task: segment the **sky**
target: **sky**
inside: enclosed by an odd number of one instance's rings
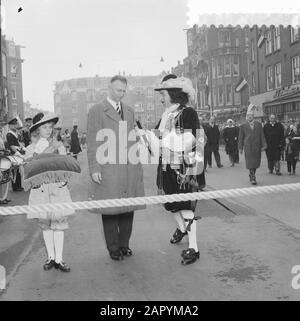
[[[171,0],[173,5],[170,5],[170,0],[22,0],[2,0],[5,14],[5,25],[3,32],[9,38],[13,38],[16,44],[24,46],[22,50],[23,66],[23,100],[31,102],[32,106],[47,110],[53,110],[53,90],[55,82],[78,77],[111,76],[119,72],[135,75],[158,75],[163,70],[169,70],[187,55],[186,33],[183,29],[187,28],[187,4],[185,0]],[[23,10],[17,13],[20,6]],[[81,62],[83,68],[78,67]],[[163,56],[164,62],[160,61]]]
[[[180,61],[187,56],[186,29],[196,23],[201,25],[201,17],[206,14],[216,14],[222,17],[222,13],[252,13],[258,24],[264,23],[264,16],[259,21],[257,13],[291,13],[300,12],[300,0],[289,0],[289,5],[283,6],[281,2],[270,1],[252,0],[247,2],[238,0],[214,0],[210,1],[198,0],[2,0],[4,22],[2,26],[3,32],[9,38],[13,38],[18,45],[25,46],[22,50],[23,66],[23,91],[24,101],[29,100],[33,107],[53,111],[53,90],[55,82],[78,77],[111,76],[119,72],[134,75],[158,75],[163,70],[170,70]],[[233,20],[232,24],[238,23],[243,24],[243,16],[239,21]],[[300,21],[299,14],[293,21]],[[23,10],[17,13],[20,6]],[[78,67],[81,62],[83,68]],[[164,62],[160,61],[163,56]]]

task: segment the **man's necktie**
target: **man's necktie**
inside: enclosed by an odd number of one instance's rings
[[[121,108],[120,103],[115,104],[117,105],[117,112],[121,117]]]

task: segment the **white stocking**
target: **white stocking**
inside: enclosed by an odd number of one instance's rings
[[[195,249],[196,252],[198,252],[197,240],[196,227],[196,221],[194,220],[190,226],[190,231],[188,231],[188,234],[189,248],[191,248]],[[186,219],[193,219],[194,217],[194,212],[191,210],[182,210],[181,213],[183,218]],[[189,223],[187,220],[186,225],[186,227]]]
[[[181,212],[175,212],[174,215],[174,217],[176,221],[178,224],[178,226],[181,232],[184,233],[185,231],[185,223],[181,214]]]
[[[54,231],[54,238],[55,256],[55,261],[56,263],[60,263],[63,261],[62,257],[63,253],[64,235],[64,231]]]
[[[49,260],[54,260],[55,256],[54,247],[54,239],[53,230],[44,230],[43,232],[43,236]]]

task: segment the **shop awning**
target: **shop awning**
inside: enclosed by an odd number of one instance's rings
[[[268,107],[280,105],[293,102],[300,101],[300,89],[298,90],[294,90],[289,93],[286,94],[276,98],[274,100],[263,103],[263,107]]]

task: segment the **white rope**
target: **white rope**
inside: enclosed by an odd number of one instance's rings
[[[0,207],[0,215],[12,215],[23,214],[31,212],[54,211],[67,209],[82,210],[97,208],[122,207],[125,206],[146,205],[161,204],[172,202],[200,200],[206,200],[218,198],[230,198],[254,195],[258,195],[272,193],[300,191],[300,183],[294,183],[292,184],[286,184],[266,186],[257,187],[241,188],[223,190],[203,192],[187,193],[166,195],[138,197],[132,198],[110,199],[105,200],[62,203],[52,203],[27,206],[29,205],[4,207]]]

